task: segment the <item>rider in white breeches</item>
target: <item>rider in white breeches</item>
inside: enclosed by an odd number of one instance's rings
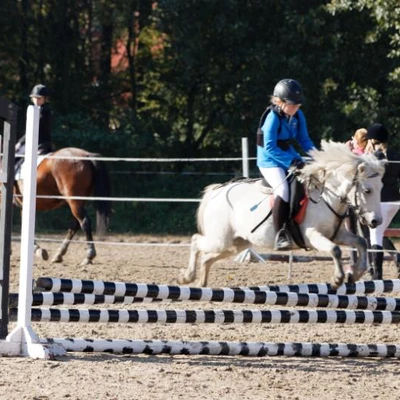
[[[292,79],[283,79],[276,84],[270,105],[264,113],[259,128],[257,138],[257,165],[264,178],[273,189],[275,199],[272,214],[277,235],[275,245],[275,250],[286,250],[292,247],[292,239],[286,228],[286,223],[289,217],[290,208],[289,201],[289,185],[287,181],[288,169],[294,165],[300,168],[305,164],[293,145],[295,141],[306,152],[315,147],[309,136],[305,117],[299,106],[305,101],[300,83]]]

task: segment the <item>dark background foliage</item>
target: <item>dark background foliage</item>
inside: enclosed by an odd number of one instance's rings
[[[304,88],[306,102],[303,106],[311,136],[317,145],[321,139],[347,140],[357,128],[379,121],[387,125],[391,133],[391,146],[400,148],[399,129],[400,83],[399,48],[400,6],[397,1],[347,0],[316,1],[279,0],[114,0],[42,0],[35,2],[27,0],[3,0],[0,5],[0,94],[19,106],[18,136],[24,133],[26,111],[32,86],[40,82],[51,88],[51,101],[55,114],[54,140],[57,147],[76,146],[111,157],[195,158],[204,157],[241,157],[241,137],[249,138],[251,156],[255,155],[255,131],[260,117],[278,80],[289,77],[299,80]],[[204,185],[241,175],[241,162],[223,162],[107,163],[113,182],[113,197],[198,198]],[[117,202],[111,230],[118,231],[188,233],[194,231],[195,203],[171,203]],[[61,211],[38,218],[38,228],[55,229],[63,224],[67,211]],[[256,177],[257,171],[252,161],[251,174]]]

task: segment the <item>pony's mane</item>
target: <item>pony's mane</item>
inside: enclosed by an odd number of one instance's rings
[[[304,182],[310,182],[310,177],[315,177],[321,182],[329,175],[333,174],[348,177],[354,177],[358,171],[357,177],[361,180],[365,179],[377,173],[384,174],[384,162],[378,159],[372,154],[364,154],[360,156],[353,153],[345,143],[321,140],[321,150],[313,149],[308,153],[313,160],[300,171],[299,179]],[[358,166],[363,163],[364,168],[359,169]]]

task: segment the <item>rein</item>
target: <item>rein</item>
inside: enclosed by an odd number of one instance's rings
[[[358,204],[358,196],[357,196],[359,184],[358,179],[358,170],[352,181],[352,186],[349,192],[355,187],[358,189],[354,191],[354,205],[350,200],[348,195],[345,197],[338,196],[335,192],[325,186],[325,181],[321,182],[313,176],[311,177],[315,180],[322,186],[318,200],[313,199],[309,196],[310,201],[316,204],[322,199],[330,211],[338,218],[339,222],[335,229],[333,234],[329,240],[333,240],[336,236],[345,218],[349,217],[349,209],[352,208],[358,217],[364,214],[366,211],[361,210]],[[324,192],[329,191],[333,195],[340,200],[340,203],[346,203],[347,207],[344,213],[340,214],[335,210],[333,208],[324,197]],[[372,178],[377,176],[380,174],[376,173],[367,178]]]

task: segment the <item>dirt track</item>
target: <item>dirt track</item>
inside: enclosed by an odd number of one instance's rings
[[[123,399],[243,399],[396,399],[400,398],[399,361],[390,359],[302,358],[250,358],[227,356],[124,356],[108,354],[84,354],[74,353],[54,361],[7,358],[1,358],[0,399],[14,400],[29,399]],[[286,342],[295,341],[400,344],[399,329],[397,325],[269,324],[235,325],[209,324],[200,325],[190,324],[158,325],[154,324],[130,324],[34,323],[33,327],[40,337],[74,337],[142,339],[201,340]],[[143,247],[123,245],[132,242],[182,244],[189,245],[189,237],[155,237],[111,236],[106,239],[122,245],[98,245],[98,257],[93,265],[84,267],[78,266],[84,255],[83,244],[72,244],[63,263],[54,265],[49,262],[37,261],[33,277],[45,276],[163,284],[175,284],[180,268],[186,268],[189,254],[189,246]],[[217,287],[288,283],[288,264],[279,262],[259,263],[239,263],[229,260],[217,263],[210,273],[210,286]],[[332,271],[332,262],[313,261],[306,263],[294,263],[291,283],[329,282]],[[189,305],[168,305],[171,308],[191,308],[248,309],[267,308],[253,305],[242,305],[193,303]],[[17,289],[20,245],[13,243],[11,283],[13,291]],[[385,279],[391,279],[396,277],[393,263],[384,262]],[[160,308],[162,305],[136,305],[137,308]],[[51,254],[58,244],[52,243],[46,245]],[[311,255],[300,250],[300,255]],[[134,306],[118,306],[126,309]]]

